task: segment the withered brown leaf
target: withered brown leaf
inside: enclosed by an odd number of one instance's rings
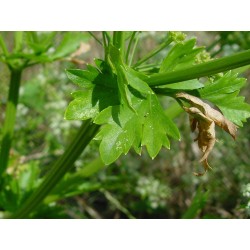
[[[236,136],[237,126],[230,121],[225,118],[221,113],[213,108],[208,104],[204,102],[200,99],[194,96],[190,95],[186,93],[177,93],[176,97],[189,103],[191,107],[187,107],[183,106],[185,111],[190,114],[190,126],[193,133],[197,127],[198,131],[198,135],[195,141],[197,141],[200,149],[203,153],[202,157],[200,161],[203,165],[205,172],[203,173],[193,173],[197,176],[201,176],[205,174],[211,168],[208,163],[207,159],[209,155],[213,148],[216,141],[215,128],[215,124],[223,129],[231,135],[235,140]]]
[[[211,118],[215,123],[215,124],[223,129],[227,132],[235,139],[236,137],[237,126],[233,123],[224,117],[220,112],[213,108],[208,104],[204,102],[200,99],[197,97],[190,95],[186,93],[178,93],[177,92],[176,97],[183,99],[189,103],[190,103],[191,106],[194,107],[198,108],[205,116]]]

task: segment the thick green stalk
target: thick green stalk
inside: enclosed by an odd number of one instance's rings
[[[194,79],[206,76],[214,75],[214,74],[237,68],[250,64],[250,50],[245,50],[247,51],[240,52],[236,54],[207,62],[186,68],[182,70],[178,70],[171,72],[162,73],[158,73],[148,77],[145,81],[151,86],[159,86],[177,82],[180,82],[192,79]]]
[[[61,179],[68,170],[72,167],[74,163],[95,135],[99,128],[99,125],[92,124],[90,120],[84,122],[75,138],[73,140],[70,146],[66,150],[62,156],[52,165],[51,169],[45,178],[43,182],[38,188],[28,199],[23,205],[15,214],[10,217],[12,218],[27,218],[30,212],[31,212],[37,207],[56,185]]]
[[[9,158],[9,153],[13,136],[16,117],[16,111],[18,102],[19,92],[21,77],[22,70],[16,70],[12,69],[11,72],[10,85],[8,97],[7,106],[5,115],[5,119],[2,131],[2,141],[0,151],[0,177],[2,176],[7,167]]]
[[[125,55],[124,49],[125,45],[125,33],[122,31],[115,31],[113,35],[113,45],[120,50],[120,52],[122,56],[122,59]]]

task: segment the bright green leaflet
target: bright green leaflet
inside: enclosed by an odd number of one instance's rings
[[[116,79],[107,73],[102,73],[92,66],[88,66],[88,70],[68,70],[67,73],[69,79],[79,86],[85,88],[84,90],[79,90],[72,93],[74,99],[68,106],[65,113],[65,119],[72,120],[85,120],[90,118],[94,118],[98,113],[107,107],[119,104],[118,91]]]
[[[226,99],[219,104],[217,104],[217,105],[225,116],[236,124],[240,126],[244,126],[242,122],[246,122],[246,119],[250,117],[250,105],[244,102],[245,98],[246,97],[240,96],[238,97]]]
[[[109,107],[101,112],[94,121],[97,124],[102,124],[107,122],[107,124],[101,128],[101,131],[97,134],[96,139],[102,140],[100,144],[100,151],[101,157],[105,164],[109,164],[115,161],[122,153],[127,154],[129,150],[133,144],[136,140],[138,135],[141,131],[139,120],[134,112],[126,106],[117,106]]]
[[[188,40],[181,43],[176,44],[170,51],[166,57],[163,61],[160,68],[160,72],[168,72],[180,69],[183,69],[191,65],[195,64],[196,60],[196,56],[202,51],[205,49],[203,48],[194,48],[196,41],[195,37],[192,39]]]
[[[176,139],[180,139],[180,135],[178,130],[176,126],[165,114],[162,108],[159,103],[158,99],[156,95],[151,95],[146,104],[142,104],[147,107],[147,112],[145,116],[145,120],[143,125],[143,129],[142,146],[146,146],[149,154],[151,158],[155,158],[159,152],[162,146],[166,147],[166,148],[170,149],[170,143],[166,135],[167,134],[171,136]]]
[[[65,70],[68,77],[72,82],[76,84],[80,87],[85,88],[92,88],[94,87],[92,82],[93,82],[96,77],[97,77],[99,73],[97,70],[94,74],[94,72],[90,72],[87,70],[74,69]]]
[[[204,88],[200,89],[199,91],[201,98],[205,99],[213,103],[218,106],[224,115],[230,120],[239,126],[243,126],[242,122],[245,122],[248,117],[250,117],[250,105],[244,102],[244,96],[238,96],[240,89],[244,86],[246,82],[246,78],[237,78],[237,74],[233,74],[230,70],[222,77],[218,79],[213,82],[207,83]]]

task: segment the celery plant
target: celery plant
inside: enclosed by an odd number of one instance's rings
[[[205,51],[204,47],[196,47],[196,39],[186,39],[184,34],[179,32],[170,32],[163,43],[133,64],[135,47],[138,43],[140,32],[131,33],[116,31],[112,35],[108,32],[102,32],[103,41],[102,42],[90,32],[104,49],[104,59],[95,59],[95,66],[87,64],[87,69],[70,69],[66,71],[68,78],[81,88],[72,94],[73,99],[69,104],[65,113],[65,118],[69,120],[86,120],[80,128],[75,138],[63,154],[51,167],[42,183],[24,203],[17,212],[10,216],[14,218],[27,218],[51,192],[69,170],[82,152],[93,138],[100,141],[100,156],[105,165],[110,164],[119,158],[121,154],[127,154],[132,147],[140,156],[143,145],[145,146],[151,158],[155,158],[162,147],[170,148],[170,138],[181,140],[180,132],[172,118],[180,113],[181,108],[174,108],[164,111],[158,99],[158,94],[175,98],[180,105],[181,103],[175,95],[180,92],[185,92],[209,101],[218,106],[225,117],[238,126],[242,125],[250,115],[250,106],[244,102],[244,97],[238,96],[240,89],[245,85],[245,80],[227,71],[250,64],[250,50],[245,51],[219,59],[210,60]],[[32,63],[30,57],[14,54],[15,58],[24,57],[24,61],[18,71],[11,68],[12,75],[10,88],[9,107],[6,112],[6,125],[4,125],[1,152],[1,170],[3,174],[7,167],[9,150],[13,133],[15,112],[18,99],[18,87],[20,83],[21,74],[24,68],[37,63],[52,61],[65,56],[63,44],[68,52],[68,45],[72,47],[69,40],[66,40],[53,55],[47,55],[47,50],[42,51],[43,56],[35,54]],[[163,61],[156,65],[151,65],[146,62],[169,45],[169,50]],[[11,58],[2,39],[1,40],[4,61],[9,63]],[[206,83],[200,81],[199,77],[207,77]],[[31,32],[30,39],[36,39],[36,34]],[[19,34],[16,39],[21,42],[22,38]],[[20,51],[22,46],[18,45],[16,50]],[[136,45],[131,51],[132,44]]]

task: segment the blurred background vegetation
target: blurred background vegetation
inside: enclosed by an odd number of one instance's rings
[[[198,162],[199,156],[197,146],[193,141],[194,137],[190,130],[187,114],[182,113],[175,119],[183,139],[179,142],[172,141],[171,150],[162,149],[159,155],[152,161],[145,151],[140,158],[133,152],[121,157],[113,165],[105,166],[99,161],[98,142],[92,141],[88,147],[77,161],[71,173],[82,173],[74,178],[65,178],[32,216],[34,218],[250,218],[250,127],[249,122],[239,129],[237,140],[233,141],[230,136],[217,128],[218,141],[209,159],[213,170],[204,176],[199,178],[191,173],[201,167]],[[4,210],[15,211],[25,198],[39,185],[39,181],[50,165],[63,151],[75,134],[81,122],[64,120],[64,112],[71,98],[70,94],[76,87],[66,78],[65,69],[74,68],[85,68],[87,63],[93,63],[94,58],[103,58],[103,48],[87,33],[82,52],[77,61],[65,60],[39,65],[26,69],[23,75],[16,121],[15,132],[8,171],[10,178],[5,194],[0,194],[0,211]],[[250,48],[250,32],[186,32],[190,38],[196,35],[198,46],[206,46],[211,56],[217,58]],[[166,32],[143,32],[136,53],[136,57],[140,58],[163,40],[166,36]],[[9,77],[9,70],[1,62],[0,67],[0,124],[3,124],[5,105],[7,100]],[[248,78],[248,84],[242,92],[246,99],[250,103],[250,93],[249,88],[250,74],[249,70],[242,75]],[[11,48],[13,32],[1,32]],[[164,50],[150,61],[155,62],[163,58],[168,51]],[[169,101],[164,98],[161,103],[166,107],[170,105]],[[62,32],[58,32],[55,38],[59,44]],[[101,32],[93,32],[95,36],[101,38]]]

